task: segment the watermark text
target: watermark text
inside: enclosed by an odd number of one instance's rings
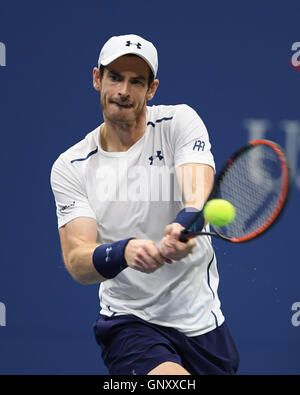
[[[299,71],[300,71],[300,42],[294,42],[292,45],[291,50],[294,52],[291,58],[291,64],[293,68]]]
[[[6,326],[6,307],[4,303],[0,302],[0,326]]]
[[[4,43],[0,42],[0,66],[2,67],[6,66],[6,47]]]
[[[294,302],[291,308],[292,311],[294,311],[291,318],[291,322],[294,327],[296,327],[300,326],[300,302]]]

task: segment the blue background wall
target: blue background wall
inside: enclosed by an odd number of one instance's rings
[[[240,352],[240,374],[300,374],[300,318],[296,310],[300,297],[299,232],[300,166],[297,162],[300,148],[299,71],[291,65],[292,43],[300,41],[299,21],[300,15],[300,1],[203,1],[94,1],[0,1],[0,41],[6,46],[6,66],[0,68],[1,198],[1,226],[0,299],[2,310],[0,332],[0,372],[20,374],[105,374],[106,370],[101,361],[98,347],[94,340],[91,326],[98,312],[98,286],[83,286],[74,282],[64,268],[60,251],[54,203],[49,181],[51,165],[60,153],[78,141],[102,121],[97,94],[92,85],[92,68],[96,64],[100,48],[111,35],[137,33],[154,42],[159,50],[159,72],[160,86],[153,104],[187,103],[198,111],[208,128],[218,169],[232,151],[253,137],[263,137],[277,141],[286,149],[293,171],[293,187],[288,208],[279,223],[268,233],[256,241],[240,246],[214,241],[219,262],[220,290],[224,311]]]

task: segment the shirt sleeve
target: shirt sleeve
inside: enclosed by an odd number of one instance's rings
[[[202,120],[196,112],[196,111],[187,105],[180,105],[173,118],[172,132],[174,152],[174,158],[175,168],[186,163],[201,163],[209,165],[215,169],[215,164],[213,156],[211,152],[211,146],[207,130]]]
[[[74,219],[80,217],[88,217],[96,219],[96,215],[91,207],[82,182],[81,181],[79,176],[73,168],[71,163],[61,156],[56,161],[52,167],[50,181],[52,190],[55,198],[57,219],[59,228]]]

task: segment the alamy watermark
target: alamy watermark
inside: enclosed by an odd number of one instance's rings
[[[95,192],[97,201],[183,201],[183,195],[185,201],[204,201],[204,192],[202,187],[205,179],[205,170],[200,166],[183,166],[180,170],[176,170],[167,166],[128,166],[127,159],[120,158],[114,166],[100,166],[95,175]]]
[[[291,322],[294,327],[296,327],[300,326],[300,302],[294,302],[291,308],[292,312],[293,310],[294,312],[291,318]]]
[[[6,66],[6,47],[4,43],[0,42],[0,67],[2,67]]]
[[[0,326],[6,326],[6,307],[4,303],[0,302]]]
[[[300,71],[300,42],[294,42],[292,45],[291,50],[294,52],[291,58],[291,64],[293,68],[299,71]]]

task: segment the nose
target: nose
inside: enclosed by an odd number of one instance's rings
[[[121,99],[124,100],[128,99],[130,95],[130,91],[129,82],[127,81],[122,81],[120,85],[119,86],[119,90],[118,94]]]

